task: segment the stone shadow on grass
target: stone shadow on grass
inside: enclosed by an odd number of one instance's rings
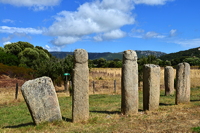
[[[190,102],[196,102],[200,101],[200,99],[198,100],[190,100]]]
[[[34,126],[36,125],[32,122],[28,123],[21,124],[17,125],[9,126],[2,127],[5,128],[17,128],[29,126]]]
[[[159,103],[159,106],[171,106],[176,104],[169,104],[163,103]]]
[[[62,116],[62,120],[68,122],[72,122],[72,119],[68,118]]]
[[[119,111],[91,111],[89,112],[96,113],[109,114],[121,114],[121,112]]]

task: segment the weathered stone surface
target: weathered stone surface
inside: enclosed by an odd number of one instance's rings
[[[136,52],[132,50],[126,50],[128,51],[124,51],[123,56],[122,76],[122,86],[121,93],[122,97],[121,102],[121,110],[122,114],[127,115],[129,115],[134,114],[138,112],[138,71],[137,56]]]
[[[160,91],[160,67],[156,65],[150,64],[146,64],[144,65],[143,74],[143,109],[146,110],[154,110],[159,108]]]
[[[75,61],[73,73],[73,87],[72,104],[73,102],[72,109],[72,118],[73,122],[78,122],[87,121],[89,117],[89,77],[88,58],[88,54],[85,50],[81,49],[76,49],[74,52]]]
[[[180,63],[177,65],[176,74],[176,98],[175,103],[177,104],[182,103],[186,103],[190,102],[190,65],[187,63]]]
[[[166,66],[165,69],[164,73],[165,87],[165,93],[166,97],[168,95],[173,95],[174,93],[174,71],[173,67],[169,66]]]
[[[58,100],[53,83],[52,82],[51,78],[47,77],[43,77],[32,80],[30,80],[24,83],[21,88],[22,93],[27,105],[30,112],[33,120],[35,124],[38,124],[44,122],[49,122],[62,120],[62,118],[59,104]]]

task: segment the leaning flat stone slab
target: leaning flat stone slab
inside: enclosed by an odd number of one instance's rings
[[[24,83],[21,88],[22,94],[24,98],[29,110],[33,120],[35,124],[38,124],[44,122],[49,122],[62,120],[62,118],[59,104],[58,100],[53,83],[52,82],[51,78],[47,77],[43,77],[32,80],[30,80]]]

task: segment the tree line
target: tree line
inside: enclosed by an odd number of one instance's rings
[[[15,66],[20,67],[19,71],[30,71],[28,72],[30,76],[30,77],[35,78],[43,76],[47,76],[51,78],[56,85],[61,85],[65,78],[64,73],[70,73],[70,75],[72,75],[73,66],[74,62],[73,55],[68,55],[64,58],[63,59],[59,59],[53,56],[45,49],[39,46],[35,46],[27,42],[24,42],[20,41],[18,42],[13,43],[9,44],[3,46],[5,47],[0,47],[0,63],[10,66]],[[199,66],[200,64],[200,58],[192,56],[185,58],[174,59],[170,60],[160,59],[157,57],[153,55],[148,55],[150,56],[138,58],[138,63],[139,78],[140,82],[142,79],[142,73],[143,65],[146,64],[154,64],[158,65],[162,67],[167,66],[174,66],[181,62],[187,62],[192,66]],[[89,60],[88,62],[89,68],[121,68],[123,63],[121,59],[107,60],[103,58],[98,58],[100,59]],[[17,74],[17,72],[11,76],[19,75],[23,78],[24,78],[22,74]],[[0,75],[1,73],[4,70],[0,70]],[[67,77],[71,80],[71,76]],[[1,67],[5,69],[5,66]]]

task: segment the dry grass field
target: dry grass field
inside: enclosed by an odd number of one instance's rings
[[[109,93],[109,94],[113,93],[114,87],[114,80],[116,80],[117,86],[117,93],[119,94],[121,91],[121,68],[92,68],[90,72],[90,93],[93,93],[93,87],[92,82],[94,81],[95,83],[96,93]],[[191,80],[191,87],[196,87],[200,86],[200,69],[191,69],[191,76],[190,74]],[[161,74],[160,85],[161,89],[164,89],[164,68],[161,68]],[[176,73],[176,72],[175,68],[174,71],[174,77]],[[140,89],[142,89],[142,85],[141,85]],[[139,83],[141,84],[143,83]]]
[[[121,94],[121,68],[94,68],[90,70],[89,79],[89,90],[90,94]],[[25,81],[17,79],[10,79],[9,77],[5,76],[0,76],[0,98],[1,96],[0,104],[5,103],[9,103],[9,102],[14,100],[15,96],[15,92],[16,84],[17,82],[19,84],[19,88]],[[200,86],[200,69],[191,69],[191,87],[196,87]],[[161,89],[164,89],[164,70],[165,69],[161,68],[161,79],[160,81],[161,85]],[[64,90],[64,85],[60,87],[57,86],[55,87],[57,91],[61,91]],[[58,93],[59,96],[69,96],[69,93],[65,94],[61,93]],[[114,93],[114,80],[116,80],[116,93]],[[22,98],[20,94],[21,93],[19,90],[19,96],[18,101],[22,100]],[[142,84],[141,87],[138,89],[142,89]],[[93,84],[94,81],[94,86]]]
[[[64,92],[58,92],[57,94],[59,98],[62,114],[67,120],[66,121],[51,123],[47,123],[37,126],[32,125],[32,121],[31,118],[20,91],[19,90],[19,95],[17,100],[15,100],[15,88],[16,82],[19,82],[19,89],[24,81],[19,80],[15,79],[11,79],[5,76],[0,79],[0,116],[0,132],[47,132],[72,132],[70,133],[76,132],[78,133],[83,132],[87,132],[94,133],[98,132],[102,133],[106,132],[111,133],[145,132],[165,132],[169,133],[174,132],[200,132],[200,88],[197,86],[200,86],[200,69],[191,69],[191,87],[193,88],[191,92],[191,101],[189,104],[175,105],[175,95],[164,97],[164,71],[165,70],[161,69],[161,87],[160,108],[155,111],[148,111],[144,112],[142,109],[142,88],[140,88],[140,98],[139,113],[133,116],[124,116],[120,114],[121,86],[121,68],[95,68],[90,70],[90,78],[89,76],[90,84],[90,118],[87,123],[83,123],[75,124],[71,123],[71,99],[68,93]],[[64,86],[60,87],[56,87],[56,91],[64,90]],[[116,93],[114,93],[114,80],[116,80]],[[95,90],[93,90],[93,81],[95,84]],[[16,111],[13,114],[10,110]],[[98,95],[100,94],[107,94],[105,95]],[[20,116],[23,119],[19,119]],[[194,130],[195,126],[197,130]],[[3,121],[7,121],[4,123]]]

